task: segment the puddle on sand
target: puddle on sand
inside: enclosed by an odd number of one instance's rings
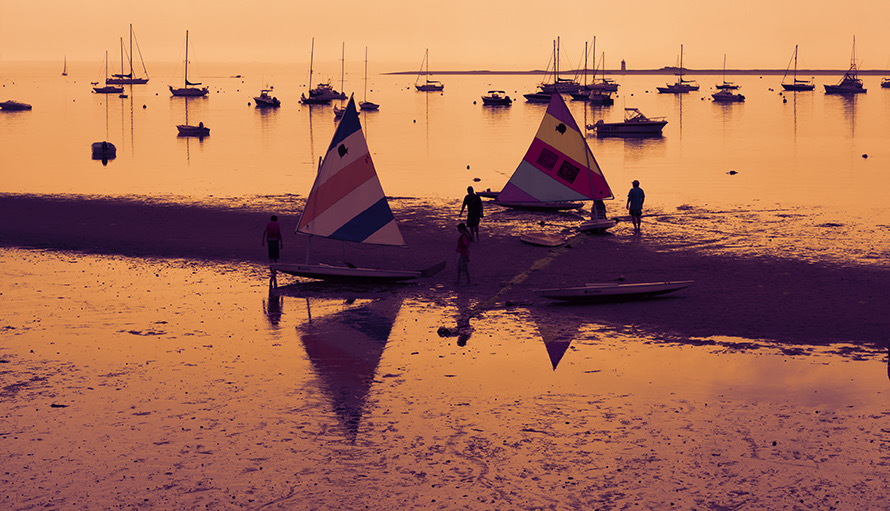
[[[890,447],[885,438],[887,370],[883,353],[850,352],[832,347],[784,352],[779,345],[740,339],[692,339],[669,343],[634,335],[632,328],[580,320],[558,308],[491,310],[470,320],[465,338],[438,335],[442,325],[453,329],[470,304],[440,305],[385,291],[335,296],[270,296],[261,270],[177,262],[3,251],[3,308],[1,358],[4,467],[4,505],[110,508],[132,505],[182,507],[376,508],[413,507],[524,509],[714,507],[867,507],[890,496],[883,483]]]

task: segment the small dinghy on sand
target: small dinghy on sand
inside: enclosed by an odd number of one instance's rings
[[[557,288],[538,290],[537,295],[556,300],[586,302],[632,300],[649,298],[683,289],[692,285],[695,281],[670,281],[668,282],[631,283],[606,282],[600,283],[589,283],[583,286],[575,287]]]

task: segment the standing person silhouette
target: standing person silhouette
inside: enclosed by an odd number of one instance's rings
[[[280,226],[276,215],[272,215],[264,231],[262,244],[264,245],[268,244],[268,255],[271,262],[277,262],[280,255],[280,248],[283,248],[283,239],[282,239]]]
[[[467,216],[466,225],[473,240],[478,240],[479,236],[479,227],[480,219],[484,217],[482,201],[480,196],[475,193],[472,186],[468,186],[467,191],[468,192],[463,201],[462,207],[459,216],[463,214],[465,207],[467,211]]]
[[[468,285],[470,284],[469,261],[469,246],[472,240],[472,237],[467,227],[464,223],[460,223],[457,227],[460,234],[455,250],[458,254],[456,266],[457,270],[457,275],[456,284],[460,284],[461,277],[462,273],[466,275]]]
[[[632,183],[632,188],[629,190],[626,208],[627,208],[631,217],[635,233],[639,233],[641,230],[641,222],[642,210],[645,198],[645,194],[642,188],[639,187],[639,181],[635,179]]]

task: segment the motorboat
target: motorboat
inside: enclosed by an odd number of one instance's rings
[[[734,92],[730,89],[722,89],[715,92],[712,96],[714,101],[723,103],[738,102],[744,102],[745,96],[739,93]]]
[[[880,84],[882,88],[890,88],[890,78],[882,78],[881,83],[882,84]]]
[[[526,98],[527,102],[534,103],[549,103],[553,94],[552,92],[547,92],[539,91],[539,92],[524,94],[523,96]]]
[[[102,141],[100,142],[95,142],[91,144],[91,158],[94,160],[110,160],[116,158],[116,147],[110,142]]]
[[[483,105],[496,106],[508,106],[512,104],[512,100],[504,91],[500,90],[489,90],[486,95],[482,96]]]
[[[0,103],[0,109],[4,110],[13,111],[31,110],[32,106],[29,104],[13,100],[8,100]]]
[[[855,36],[853,42],[853,48],[851,56],[851,62],[850,67],[844,75],[839,83],[834,85],[824,84],[825,94],[853,94],[864,93],[868,90],[864,88],[862,80],[858,78],[858,68],[855,56]]]
[[[273,88],[271,87],[268,89],[262,89],[260,95],[253,98],[255,102],[255,107],[280,107],[280,100],[270,94],[273,92]]]
[[[662,135],[662,129],[667,123],[664,117],[647,117],[638,108],[625,108],[625,119],[621,122],[613,122],[607,123],[601,119],[592,125],[588,125],[587,128],[596,131],[598,137],[657,137]]]
[[[198,125],[191,125],[185,124],[176,126],[178,131],[179,136],[192,136],[201,137],[208,136],[210,132],[210,129],[204,125],[201,121]]]

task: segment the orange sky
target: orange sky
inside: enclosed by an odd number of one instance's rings
[[[0,0],[0,60],[68,60],[100,61],[106,49],[115,54],[129,23],[133,23],[145,61],[175,61],[182,58],[185,29],[190,30],[193,50],[204,61],[306,62],[312,37],[316,38],[316,60],[339,61],[341,42],[346,44],[347,60],[362,61],[365,45],[380,71],[415,69],[429,47],[432,69],[541,69],[548,65],[553,38],[562,38],[562,68],[580,64],[586,42],[597,36],[597,54],[605,52],[607,68],[617,67],[622,58],[630,68],[654,68],[676,64],[681,42],[685,47],[684,65],[691,68],[720,68],[727,53],[727,68],[786,68],[795,44],[800,44],[800,68],[847,68],[854,34],[859,64],[866,69],[890,69],[890,35],[885,26],[890,17],[890,3],[885,0],[851,0],[842,2],[823,0],[777,2],[770,0],[738,2],[664,1],[551,3],[525,0],[514,2],[479,2],[475,0],[453,0],[446,3],[381,0],[322,2],[267,0],[251,4],[226,0],[161,0],[139,3],[126,1],[84,0],[70,2],[54,0]]]

